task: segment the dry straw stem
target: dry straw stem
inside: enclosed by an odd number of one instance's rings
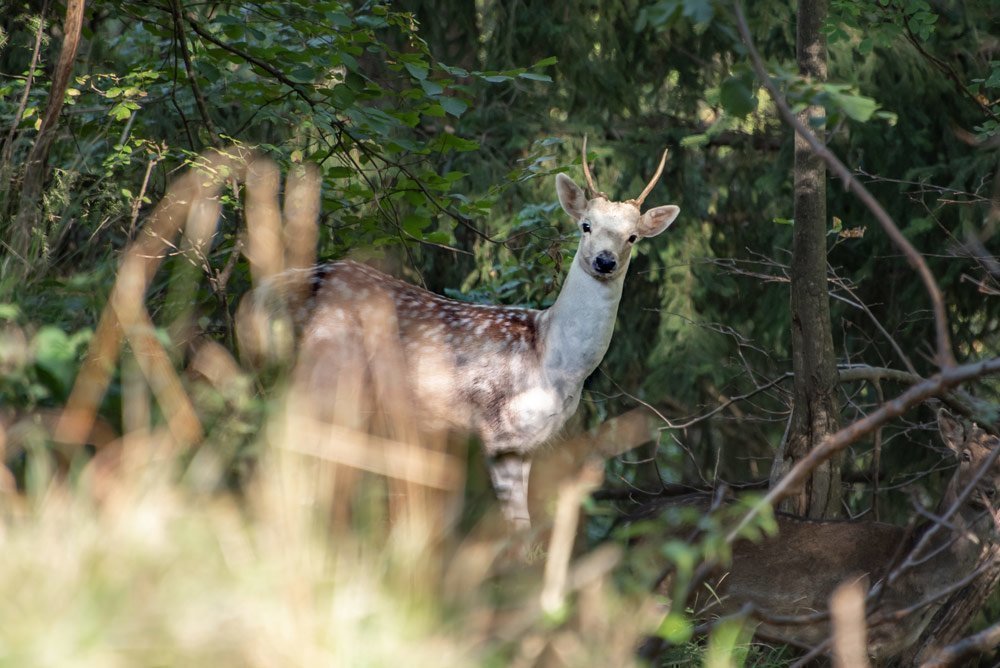
[[[291,451],[384,476],[440,490],[453,491],[460,489],[464,479],[464,462],[455,456],[404,442],[382,438],[298,414],[289,414],[286,427],[289,433],[296,433],[296,437],[284,439],[283,446]]]
[[[555,614],[564,606],[567,590],[569,566],[580,517],[580,506],[589,493],[598,486],[603,477],[603,466],[590,461],[575,479],[562,484],[559,491],[557,505],[545,569],[545,577],[540,599],[542,610],[549,614]]]
[[[878,221],[895,245],[901,249],[910,265],[917,271],[931,299],[934,315],[937,344],[937,364],[943,368],[954,366],[956,362],[951,347],[946,310],[942,293],[923,257],[904,236],[890,216],[880,204],[852,173],[793,113],[767,72],[761,57],[754,44],[740,2],[736,0],[734,7],[738,29],[750,56],[754,70],[770,94],[780,114],[786,123],[793,127],[798,135],[808,142],[813,151],[824,159],[829,166],[843,181],[847,190],[854,193]]]
[[[145,307],[146,290],[163,260],[178,248],[175,240],[180,232],[185,231],[182,247],[203,262],[210,241],[217,231],[220,210],[219,193],[226,180],[255,179],[255,192],[268,185],[266,197],[258,197],[248,209],[248,216],[254,216],[250,228],[252,265],[256,268],[254,279],[261,280],[281,268],[284,261],[277,203],[277,173],[271,162],[240,146],[233,146],[223,150],[212,150],[200,157],[196,165],[172,184],[135,240],[128,247],[109,299],[55,433],[55,441],[71,444],[82,444],[91,430],[111,379],[124,338],[131,343],[143,372],[169,419],[171,432],[179,443],[196,443],[203,437],[200,421],[163,347],[153,334],[154,326]],[[318,183],[313,174],[296,181],[296,196],[306,201],[319,197],[308,192],[312,187],[318,194]],[[304,243],[296,252],[296,259],[300,261],[308,246]],[[308,214],[311,205],[306,203],[299,208]],[[302,215],[297,215],[296,229],[301,228]]]
[[[861,582],[854,580],[843,584],[834,591],[830,599],[830,609],[832,624],[832,639],[833,663],[835,668],[869,668],[865,619],[865,587]]]

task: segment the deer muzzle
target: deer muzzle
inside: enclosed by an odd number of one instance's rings
[[[594,270],[600,274],[611,274],[617,268],[618,263],[614,255],[610,252],[605,250],[600,252],[593,261],[592,265]]]

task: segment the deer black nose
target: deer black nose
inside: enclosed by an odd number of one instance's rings
[[[617,264],[616,260],[612,254],[608,251],[601,251],[596,257],[593,262],[593,266],[596,271],[600,273],[605,274],[612,272],[616,268]]]

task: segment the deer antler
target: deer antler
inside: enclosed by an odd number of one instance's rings
[[[591,198],[601,197],[602,198],[607,199],[607,195],[596,188],[593,178],[589,169],[587,154],[587,135],[585,134],[583,139],[582,150],[582,165],[590,193]]]
[[[646,187],[638,197],[629,201],[639,208],[640,208],[647,195],[652,191],[661,175],[664,168],[669,149],[665,149],[662,156],[658,167],[654,175]]]

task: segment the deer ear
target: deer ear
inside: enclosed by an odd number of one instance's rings
[[[583,190],[569,177],[561,173],[556,175],[556,188],[559,200],[562,207],[574,220],[579,220],[583,215],[586,209],[587,203],[587,199]]]
[[[669,227],[679,214],[680,208],[674,205],[667,205],[653,208],[644,213],[640,218],[637,231],[640,236],[645,237],[653,237],[661,233]]]
[[[957,419],[946,409],[943,408],[938,411],[938,423],[940,435],[945,443],[953,452],[957,453],[961,452],[965,438],[965,431],[962,423]]]

